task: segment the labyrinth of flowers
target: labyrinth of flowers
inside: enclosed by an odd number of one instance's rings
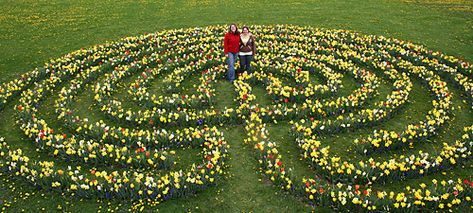
[[[20,149],[15,149],[2,138],[0,144],[0,169],[43,189],[61,192],[69,196],[92,198],[163,201],[196,193],[223,180],[226,174],[229,143],[221,130],[222,126],[235,125],[243,126],[246,132],[245,140],[230,143],[244,143],[253,147],[260,173],[282,190],[303,198],[308,204],[342,210],[373,211],[452,209],[472,206],[473,184],[467,177],[458,179],[433,180],[393,192],[372,185],[407,180],[438,173],[462,164],[471,158],[473,126],[464,123],[461,139],[447,143],[434,143],[439,152],[431,153],[422,150],[412,155],[354,160],[331,151],[330,144],[320,139],[320,135],[354,131],[363,128],[369,128],[370,134],[344,143],[354,148],[354,152],[364,156],[417,146],[435,136],[451,119],[452,96],[448,87],[455,87],[463,91],[470,106],[473,94],[472,65],[458,59],[408,42],[380,36],[370,36],[342,30],[328,30],[286,25],[271,26],[250,26],[258,41],[258,53],[252,68],[254,72],[242,74],[233,84],[236,107],[215,108],[215,83],[225,81],[226,69],[221,40],[226,29],[220,26],[171,30],[122,39],[118,41],[72,52],[0,86],[0,109],[13,100],[18,124],[22,131],[39,150],[51,156],[50,161],[36,159]],[[293,145],[300,149],[301,156],[314,171],[314,176],[296,178],[286,166],[282,151],[276,142],[270,140],[267,125],[279,122],[289,122]],[[406,123],[401,131],[383,130],[377,125],[392,119],[409,101],[415,79],[430,91],[429,109],[422,120]],[[93,122],[87,116],[77,114],[78,96],[88,88],[95,105],[107,119]],[[201,160],[183,169],[174,169],[176,149],[183,147],[199,148]],[[59,130],[52,127],[38,110],[46,98],[54,94],[54,116],[63,128]],[[265,106],[256,103],[253,86],[261,84],[273,103]],[[336,95],[343,86],[342,80],[347,75],[356,82],[356,88],[347,96]],[[386,96],[373,103],[382,80],[393,86]],[[182,81],[192,77],[196,79],[190,93],[181,93]],[[156,95],[149,89],[159,78],[167,91]],[[118,88],[126,89],[126,95],[132,107],[116,95]],[[320,85],[309,80],[315,76],[323,80]]]

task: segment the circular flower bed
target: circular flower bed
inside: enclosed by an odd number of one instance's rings
[[[218,26],[161,31],[157,33],[125,38],[119,41],[76,51],[57,59],[0,86],[0,109],[14,99],[20,129],[41,152],[52,157],[52,161],[40,160],[2,140],[0,144],[0,169],[40,187],[87,198],[114,198],[161,201],[193,194],[223,179],[225,172],[229,145],[220,128],[227,125],[243,125],[248,135],[244,141],[230,141],[252,145],[262,174],[283,190],[303,198],[314,206],[326,206],[343,211],[418,211],[444,209],[470,208],[473,184],[467,177],[456,180],[434,180],[396,191],[386,191],[380,185],[438,173],[463,163],[471,159],[473,126],[466,123],[460,140],[437,144],[437,153],[419,150],[417,154],[389,156],[389,152],[412,147],[433,140],[453,117],[451,85],[465,94],[470,108],[473,94],[472,66],[456,58],[407,42],[380,36],[369,36],[341,30],[324,30],[307,27],[278,25],[274,26],[251,26],[258,42],[258,53],[251,73],[243,73],[233,84],[237,107],[216,108],[216,84],[223,81],[227,69],[222,52],[222,38],[226,27]],[[294,145],[300,148],[302,157],[315,172],[313,176],[297,177],[287,167],[278,144],[271,139],[266,126],[284,122],[290,123]],[[398,131],[378,127],[399,114],[410,101],[414,82],[420,82],[430,93],[429,110],[421,120],[406,124]],[[369,129],[372,133],[343,142],[359,156],[368,156],[385,153],[384,157],[356,159],[338,154],[330,149],[330,143],[322,139],[327,136],[353,132],[361,129]],[[200,160],[182,169],[176,168],[176,149],[200,148]],[[77,107],[83,94],[87,95],[105,119],[93,115],[84,116]],[[45,118],[41,107],[50,96],[54,98],[55,121]],[[264,87],[272,104],[261,105],[254,93],[254,87]],[[354,86],[352,91],[342,93],[346,79],[352,79]],[[191,91],[183,91],[182,87],[190,78],[193,85]],[[391,91],[380,92],[381,85],[390,85]],[[158,80],[161,92],[157,93],[153,87]]]

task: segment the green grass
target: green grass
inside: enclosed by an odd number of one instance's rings
[[[413,3],[393,0],[379,1],[372,0],[362,1],[225,1],[119,1],[21,1],[0,1],[0,82],[6,82],[55,58],[77,49],[116,40],[122,37],[168,29],[231,23],[264,25],[281,24],[307,25],[322,28],[351,30],[367,34],[381,35],[410,41],[473,62],[473,11],[452,9],[451,5],[419,1]],[[213,211],[298,212],[314,210],[298,197],[280,191],[258,173],[253,147],[242,143],[246,134],[242,125],[224,126],[224,134],[230,145],[227,174],[225,179],[194,196],[167,201],[155,207],[150,207],[146,210],[158,209],[167,212],[181,212],[185,211],[206,212]],[[10,179],[6,173],[0,177],[0,204],[12,205],[5,210],[13,212],[47,210],[71,211],[126,210],[132,205],[130,201],[101,201],[77,198],[45,190],[40,190],[30,184]],[[473,112],[469,110],[459,90],[449,87],[453,94],[455,110],[452,120],[433,140],[436,144],[423,144],[414,150],[402,150],[398,152],[414,152],[419,149],[429,150],[438,149],[441,142],[452,142],[458,138],[462,127],[473,122]],[[428,90],[415,80],[410,103],[393,119],[380,125],[385,129],[400,129],[410,121],[419,121],[431,107],[431,97],[424,93]],[[300,157],[298,150],[289,133],[289,124],[269,125],[270,137],[279,144],[289,167],[293,169],[297,178],[314,173]],[[5,137],[11,146],[25,149],[29,153],[36,153],[36,148],[19,130],[13,110],[16,98],[0,114],[0,135]],[[414,184],[434,178],[440,179],[465,176],[472,178],[472,162],[464,166],[453,169],[444,173],[400,183],[388,184],[391,190],[407,184]],[[238,104],[233,100],[235,96],[232,86],[227,81],[217,81],[215,108],[222,109],[226,106],[234,107]],[[345,145],[355,137],[369,134],[372,130],[367,128],[351,133],[328,136],[322,142],[331,144],[333,150],[341,154],[346,154]],[[106,116],[94,108],[91,90],[80,94],[80,101],[75,107],[80,115],[88,115],[89,120],[106,120]],[[55,120],[53,109],[54,94],[44,102],[43,115],[50,124]],[[196,160],[197,151],[186,149],[177,153],[184,165],[178,164],[178,168]],[[262,106],[272,103],[263,87],[255,87],[253,92]],[[345,88],[340,92],[347,95],[357,86],[348,74],[348,79],[344,79]],[[382,83],[379,98],[383,98],[391,89],[388,84]],[[47,153],[39,152],[32,156],[41,159],[51,159]],[[152,86],[154,90],[160,91],[158,78]],[[190,79],[186,84],[187,92],[191,93],[192,83]],[[316,211],[331,211],[324,208],[315,208]],[[361,158],[352,154],[351,158]]]

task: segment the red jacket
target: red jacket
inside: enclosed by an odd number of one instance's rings
[[[228,32],[225,34],[224,41],[224,53],[227,54],[228,54],[228,52],[234,53],[238,53],[239,51],[240,38],[240,34],[239,33],[235,34]]]

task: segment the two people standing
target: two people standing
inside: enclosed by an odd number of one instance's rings
[[[247,26],[242,27],[242,32],[240,33],[237,28],[236,24],[230,24],[229,31],[225,34],[224,41],[224,52],[227,59],[228,67],[227,78],[232,84],[235,79],[236,75],[234,66],[237,56],[240,58],[240,67],[241,73],[245,71],[249,73],[251,68],[251,62],[256,52],[255,40],[253,35],[250,32]]]

